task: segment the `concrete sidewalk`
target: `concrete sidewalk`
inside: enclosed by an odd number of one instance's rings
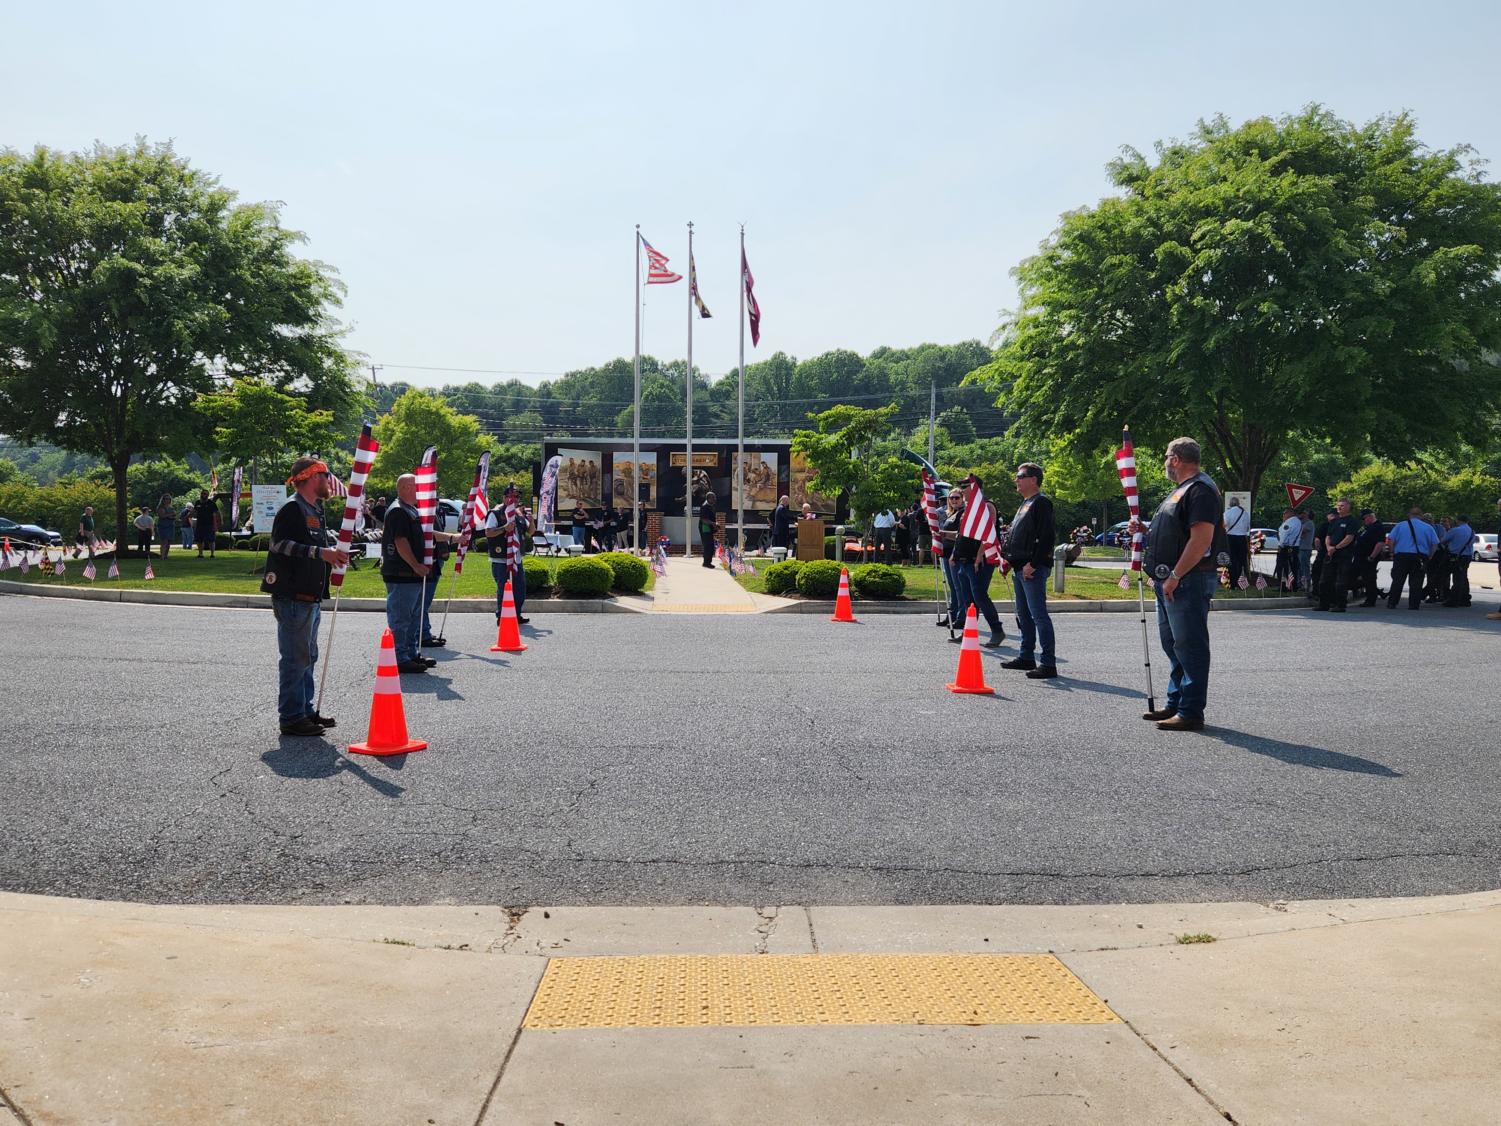
[[[1094,907],[807,908],[175,907],[0,894],[0,1123],[271,1123],[560,1124],[623,1123],[1494,1123],[1501,1100],[1501,892],[1427,899]],[[848,953],[955,952],[973,954],[1053,952],[1123,1023],[652,1027],[520,1029],[546,967],[589,955],[738,954],[754,966],[825,965]],[[1178,943],[1187,934],[1213,935],[1215,942]]]

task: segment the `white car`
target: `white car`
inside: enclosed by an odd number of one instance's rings
[[[1478,561],[1491,562],[1498,562],[1498,534],[1476,534],[1474,548],[1474,559]]]
[[[1253,539],[1259,534],[1264,536],[1262,551],[1275,553],[1279,547],[1278,533],[1277,529],[1263,528],[1252,528],[1250,534]]]

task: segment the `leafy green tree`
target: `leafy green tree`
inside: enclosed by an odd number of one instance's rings
[[[805,456],[814,473],[809,488],[828,497],[844,492],[849,494],[852,513],[868,513],[879,510],[876,506],[890,486],[890,473],[877,477],[874,472],[888,460],[895,460],[894,451],[878,457],[873,451],[892,433],[892,419],[898,410],[895,404],[874,410],[845,405],[823,411],[814,417],[817,430],[796,430],[791,441],[791,449]]]
[[[241,377],[230,386],[201,397],[198,406],[212,426],[211,447],[232,466],[256,465],[260,474],[270,480],[285,472],[297,457],[311,452],[326,453],[338,443],[353,436],[347,427],[341,431],[335,427],[334,410],[309,410],[304,397],[286,393],[255,377]]]
[[[1142,444],[1159,446],[1180,432],[1199,437],[1222,484],[1255,490],[1290,434],[1324,435],[1352,455],[1364,448],[1399,461],[1422,449],[1480,440],[1501,400],[1501,194],[1466,148],[1432,151],[1420,144],[1409,116],[1386,117],[1358,127],[1314,106],[1292,117],[1255,119],[1235,128],[1222,118],[1200,124],[1190,140],[1158,146],[1156,163],[1129,149],[1109,169],[1121,194],[1066,215],[1039,254],[1020,265],[1021,311],[1004,326],[999,359],[977,374],[1031,436],[1064,435],[1080,451],[1102,448],[1129,422]]]
[[[32,485],[36,484],[35,479],[14,462],[5,458],[0,458],[0,485],[14,483]]]
[[[215,376],[256,373],[273,380],[314,381],[348,367],[331,314],[340,292],[330,269],[291,253],[300,236],[280,226],[273,205],[235,203],[235,195],[165,146],[135,145],[67,155],[39,147],[29,155],[0,151],[0,429],[22,437],[44,439],[65,449],[98,455],[111,467],[117,523],[124,527],[128,468],[135,454],[187,452],[205,435],[196,399],[213,390]]]
[[[173,459],[156,459],[133,463],[126,472],[131,505],[155,507],[164,494],[178,500],[190,495],[196,498],[199,490],[207,486],[207,480],[192,470],[184,461]],[[229,480],[222,483],[228,488]]]
[[[962,407],[955,406],[938,413],[936,423],[945,429],[953,443],[961,445],[974,441],[977,436],[976,428],[968,412]]]
[[[1401,519],[1415,506],[1436,516],[1465,514],[1478,521],[1491,521],[1496,500],[1501,494],[1501,479],[1476,468],[1466,468],[1454,473],[1418,464],[1400,465],[1379,461],[1370,463],[1333,487],[1332,498],[1349,497],[1357,507],[1369,507],[1375,510],[1379,518],[1388,523]]]
[[[440,497],[466,498],[473,481],[477,460],[489,443],[482,434],[478,419],[458,412],[434,394],[418,389],[411,389],[392,405],[391,411],[376,422],[373,433],[380,447],[366,487],[372,495],[395,496],[395,482],[398,477],[413,470],[427,446],[437,446]]]
[[[509,440],[521,443],[540,443],[548,425],[540,413],[530,410],[518,413],[509,417],[502,426],[502,432]]]

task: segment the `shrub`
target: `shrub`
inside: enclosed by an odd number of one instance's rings
[[[262,552],[270,551],[271,537],[269,534],[255,534],[244,541],[244,548],[249,551]]]
[[[562,561],[557,568],[556,580],[560,593],[565,596],[582,597],[598,597],[608,594],[614,576],[610,566],[593,557],[578,557]]]
[[[872,599],[896,599],[901,597],[905,590],[906,582],[904,574],[895,567],[885,564],[867,563],[853,568],[850,573],[851,586],[860,597]]]
[[[799,592],[808,598],[832,598],[837,592],[842,566],[833,560],[803,562],[796,577],[796,585]]]
[[[214,538],[214,549],[218,551],[235,549],[238,545],[234,537],[224,532],[218,532]]]
[[[19,478],[0,485],[0,514],[19,523],[34,523],[59,532],[66,543],[72,544],[83,509],[87,504],[95,507],[96,534],[103,539],[114,539],[114,495],[111,488],[95,483],[74,478],[43,486]]]
[[[802,562],[795,560],[786,560],[767,567],[762,573],[766,593],[774,595],[783,595],[796,590],[798,576],[803,566]]]
[[[522,561],[526,581],[528,598],[542,598],[551,596],[554,592],[555,582],[553,569],[544,558],[525,556]]]
[[[650,572],[646,563],[638,557],[625,552],[612,551],[599,554],[594,558],[605,563],[612,571],[612,589],[630,593],[638,593],[645,588]]]
[[[824,536],[824,559],[831,560],[835,559],[835,547],[836,537],[832,536]]]

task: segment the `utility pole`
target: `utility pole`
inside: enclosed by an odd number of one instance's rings
[[[934,462],[935,452],[936,412],[936,380],[930,382],[930,423],[928,445],[928,460],[930,464]]]

